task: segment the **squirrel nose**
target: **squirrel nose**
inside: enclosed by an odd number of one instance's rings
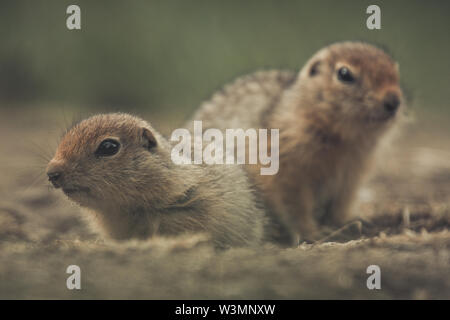
[[[394,114],[397,110],[400,104],[400,100],[399,96],[396,93],[390,92],[388,93],[387,93],[383,100],[384,106],[385,109],[390,113]]]
[[[52,183],[55,188],[59,188],[60,187],[58,183],[58,181],[62,175],[62,173],[58,171],[49,171],[51,172],[47,172],[48,180]]]

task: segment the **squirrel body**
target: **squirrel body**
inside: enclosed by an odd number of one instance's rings
[[[262,242],[265,217],[263,209],[259,207],[254,193],[242,168],[235,166],[177,165],[171,161],[171,144],[145,121],[137,117],[121,113],[95,115],[82,121],[69,129],[62,139],[53,158],[46,169],[49,179],[56,188],[60,188],[73,201],[92,212],[98,225],[109,237],[117,240],[136,239],[148,239],[154,235],[171,236],[186,233],[204,233],[209,234],[215,246],[222,248],[234,246],[258,245]]]
[[[320,225],[339,225],[348,219],[357,188],[368,170],[374,152],[381,138],[398,120],[401,107],[402,93],[399,84],[398,66],[384,51],[369,44],[356,42],[342,42],[325,47],[313,56],[298,73],[289,71],[261,71],[239,78],[213,95],[211,99],[203,103],[193,117],[194,120],[202,120],[205,128],[274,128],[280,129],[279,152],[279,172],[272,176],[261,176],[257,166],[245,166],[252,179],[261,192],[268,208],[290,234],[287,240],[297,244],[298,239],[318,240]]]

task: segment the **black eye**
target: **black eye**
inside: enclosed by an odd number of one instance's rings
[[[119,142],[113,139],[107,139],[103,141],[102,141],[95,153],[96,156],[111,156],[115,154],[119,151],[120,146]]]
[[[355,78],[354,77],[348,68],[345,67],[341,67],[338,71],[337,76],[340,81],[349,83],[354,82]]]

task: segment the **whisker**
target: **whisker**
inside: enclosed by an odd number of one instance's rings
[[[43,175],[43,173],[42,172],[38,172],[38,173],[34,175],[35,176],[31,179],[31,183],[30,183],[26,186],[24,190],[27,191],[31,188],[34,187],[39,180],[42,179]]]

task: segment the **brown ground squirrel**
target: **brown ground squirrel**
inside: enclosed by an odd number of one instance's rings
[[[343,223],[348,217],[355,191],[368,165],[381,136],[397,121],[402,98],[397,65],[384,51],[368,44],[356,42],[342,42],[323,48],[310,59],[298,74],[294,72],[272,71],[259,72],[240,78],[217,93],[200,107],[192,119],[202,120],[205,128],[280,128],[280,158],[278,174],[271,176],[261,176],[254,166],[246,166],[251,176],[261,190],[270,209],[291,232],[291,239],[295,242],[299,232],[301,239],[314,240],[319,236],[317,225],[334,225]]]
[[[255,245],[262,240],[265,217],[263,210],[257,205],[254,194],[243,170],[237,166],[178,165],[174,164],[171,159],[171,144],[142,119],[122,113],[96,115],[84,120],[70,128],[61,140],[54,157],[48,165],[47,172],[49,179],[56,188],[60,188],[70,199],[94,212],[96,219],[104,231],[113,239],[146,239],[155,234],[162,235],[176,235],[189,232],[202,232],[210,234],[215,245],[221,248],[232,246]]]

